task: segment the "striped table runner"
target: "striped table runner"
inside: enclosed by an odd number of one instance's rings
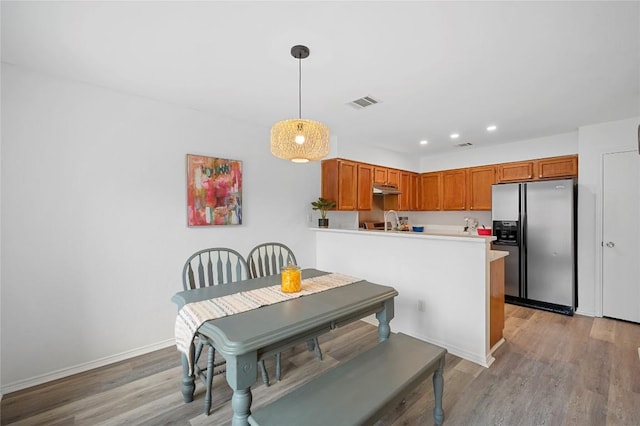
[[[193,369],[193,359],[192,344],[197,330],[204,322],[255,309],[264,306],[324,291],[360,281],[361,279],[335,273],[305,279],[301,281],[301,291],[296,293],[282,293],[280,284],[253,290],[240,292],[217,298],[187,304],[179,311],[175,325],[175,333],[176,345],[179,351],[186,355],[189,365],[189,372],[191,376]]]

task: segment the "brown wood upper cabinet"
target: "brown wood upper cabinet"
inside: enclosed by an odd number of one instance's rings
[[[442,210],[442,172],[432,172],[428,173],[419,174],[419,181],[420,193],[418,209],[426,211],[433,211]]]
[[[399,187],[400,183],[400,171],[398,170],[392,169],[388,169],[387,172],[387,184],[392,185]]]
[[[524,161],[520,162],[516,162],[500,164],[497,165],[498,177],[499,182],[508,182],[525,181],[534,179],[534,161]]]
[[[357,210],[371,210],[372,206],[373,176],[374,167],[368,164],[357,163]]]
[[[386,184],[387,182],[387,168],[383,167],[374,166],[373,182],[376,184]]]
[[[400,170],[377,166],[373,166],[373,182],[376,184],[384,184],[398,186],[400,185]]]
[[[443,189],[442,194],[442,206],[443,210],[466,210],[467,169],[458,169],[454,170],[447,170],[442,172],[442,185]]]
[[[373,166],[373,181],[375,184],[392,185],[399,186],[400,178],[400,170],[391,169],[384,167],[377,166]]]
[[[496,165],[497,171],[497,182],[513,182],[560,178],[570,178],[578,176],[578,159],[577,155],[568,155],[570,156],[552,157],[527,161],[515,162]]]
[[[468,173],[467,205],[469,210],[492,210],[492,186],[496,181],[496,168],[493,166],[484,166],[469,168]]]
[[[331,159],[322,161],[322,197],[336,201],[336,210],[371,210],[373,206],[373,184],[395,185],[400,189],[401,195],[384,197],[385,209],[434,211],[439,210],[491,210],[491,185],[495,183],[529,181],[548,179],[577,177],[578,169],[578,155],[570,155],[460,169],[431,172],[419,174],[407,171],[341,159]]]
[[[419,173],[411,173],[412,196],[411,205],[410,210],[419,210],[420,189],[419,184]]]
[[[414,181],[413,177],[418,175],[410,172],[400,171],[400,182],[398,187],[401,193],[398,197],[398,209],[403,211],[414,210],[416,209],[415,205],[414,196],[415,192],[414,187]]]
[[[323,198],[336,201],[336,210],[356,210],[357,204],[357,162],[340,159],[330,159],[322,161],[322,184],[321,192]]]
[[[566,156],[562,157],[556,157],[541,159],[536,161],[537,171],[537,179],[543,179],[574,177],[578,175],[578,161],[577,156]]]

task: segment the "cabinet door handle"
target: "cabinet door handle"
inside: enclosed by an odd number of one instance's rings
[[[611,242],[607,242],[606,245],[607,247],[611,248],[615,247],[615,243],[610,241]]]

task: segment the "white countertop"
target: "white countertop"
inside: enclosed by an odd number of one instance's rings
[[[501,258],[505,257],[509,255],[509,252],[505,251],[491,250],[489,250],[489,262],[492,262]]]
[[[463,232],[439,231],[412,232],[408,231],[391,231],[375,230],[353,229],[319,228],[310,228],[311,231],[334,233],[349,233],[363,235],[369,235],[387,238],[421,238],[434,239],[451,240],[473,242],[484,243],[496,240],[496,236],[480,236],[476,234],[471,234]]]

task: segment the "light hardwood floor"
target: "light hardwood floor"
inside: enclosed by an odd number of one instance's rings
[[[607,319],[576,316],[570,317],[526,308],[506,305],[505,343],[495,352],[496,360],[491,368],[486,369],[452,355],[447,355],[444,395],[445,425],[640,425],[640,325]],[[198,381],[194,403],[184,404],[180,391],[180,366],[178,353],[173,347],[126,361],[7,395],[2,399],[2,425],[138,425],[227,425],[230,417],[230,393],[223,376],[214,378],[213,413],[208,417],[203,415],[203,387]],[[363,322],[358,322],[320,337],[325,359],[319,362],[303,345],[283,354],[283,380],[267,388],[258,380],[253,390],[253,400],[256,407],[275,399],[325,370],[376,344],[377,328]],[[433,400],[431,380],[426,380],[395,409],[387,414],[377,425],[432,425]],[[274,377],[274,362],[267,362],[270,373]]]

